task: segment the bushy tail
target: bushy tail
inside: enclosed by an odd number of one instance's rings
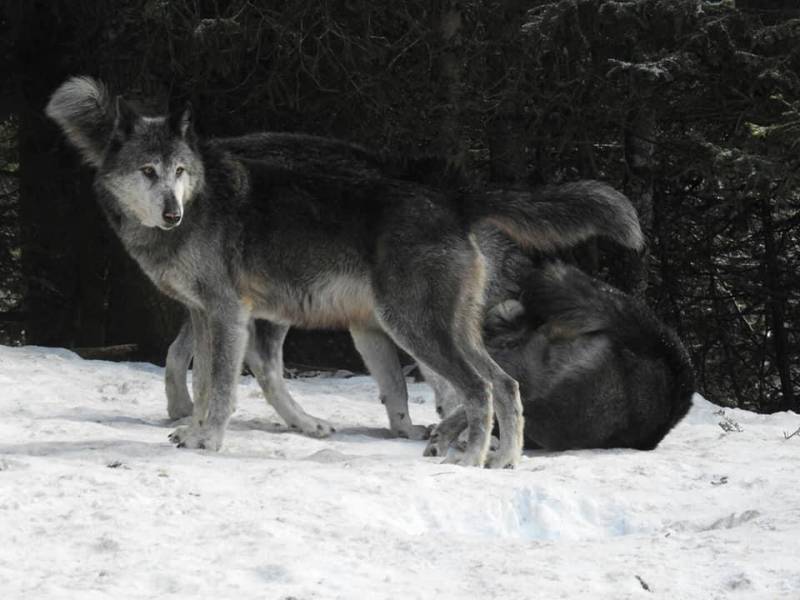
[[[467,200],[468,210],[472,219],[489,221],[509,235],[524,247],[530,247],[547,252],[568,248],[595,236],[607,237],[626,247],[640,251],[645,243],[635,209],[626,196],[601,182],[588,180],[560,185],[545,186],[529,191],[500,190],[469,194]]]
[[[555,262],[534,271],[526,283],[523,301],[526,314],[543,319],[555,327],[554,331],[571,338],[599,331],[631,352],[637,357],[663,361],[672,375],[671,414],[667,430],[680,420],[690,408],[695,386],[694,376],[690,357],[676,333],[657,318],[644,303],[616,289],[590,277],[578,269],[559,262]]]
[[[89,164],[96,167],[100,165],[106,145],[113,130],[115,118],[115,110],[105,85],[94,79],[89,77],[71,77],[54,92],[45,110],[46,115],[59,125],[69,140],[80,152],[84,160]]]

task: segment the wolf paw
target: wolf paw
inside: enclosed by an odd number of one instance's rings
[[[447,440],[438,432],[434,430],[431,434],[429,441],[423,452],[423,456],[437,457],[438,456],[447,456],[449,445]]]
[[[498,450],[489,453],[488,459],[486,463],[486,468],[497,469],[511,469],[515,468],[519,461],[520,457],[520,453],[515,451],[507,452],[501,452]]]
[[[322,419],[306,415],[303,419],[299,419],[293,423],[289,423],[290,428],[310,437],[319,438],[326,438],[336,431],[332,424]]]
[[[223,435],[219,432],[206,427],[199,427],[192,425],[179,427],[169,436],[169,440],[179,448],[202,449],[217,451],[221,448]]]

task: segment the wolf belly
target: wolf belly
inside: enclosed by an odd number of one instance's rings
[[[243,298],[255,317],[298,327],[318,329],[346,329],[354,325],[364,325],[373,321],[375,306],[372,288],[367,277],[348,274],[327,274],[305,285],[301,285],[289,283],[257,281],[250,280],[245,287]]]

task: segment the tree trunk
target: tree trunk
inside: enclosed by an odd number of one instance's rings
[[[761,201],[761,217],[765,251],[763,269],[764,284],[768,294],[767,306],[771,324],[772,338],[775,353],[774,360],[779,376],[782,395],[777,410],[800,410],[800,406],[794,394],[791,371],[791,358],[785,320],[785,294],[780,283],[780,278],[774,228],[772,206],[768,197],[763,197]]]

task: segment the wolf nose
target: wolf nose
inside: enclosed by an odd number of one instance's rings
[[[173,211],[165,210],[162,215],[162,216],[166,224],[174,225],[178,223],[181,219],[181,213]]]

